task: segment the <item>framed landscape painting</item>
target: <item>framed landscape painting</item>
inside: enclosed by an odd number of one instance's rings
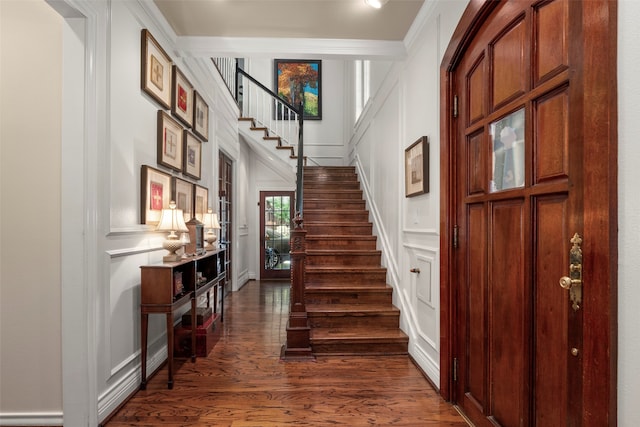
[[[304,115],[303,113],[304,120],[322,120],[322,64],[320,60],[296,60],[274,59],[274,82],[275,92],[283,99],[293,106],[297,108],[300,102],[303,102]],[[277,119],[282,119],[280,112]]]

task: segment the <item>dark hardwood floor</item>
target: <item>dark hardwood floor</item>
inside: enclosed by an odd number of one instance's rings
[[[167,371],[164,367],[148,382],[146,390],[138,392],[104,424],[108,427],[131,426],[358,426],[468,426],[465,421],[450,404],[443,401],[407,356],[343,357],[320,357],[314,362],[282,362],[278,356],[285,339],[289,297],[289,282],[250,281],[239,291],[229,295],[225,301],[225,321],[221,328],[220,340],[206,358],[200,358],[194,363],[186,359],[177,359],[173,390],[167,390]]]

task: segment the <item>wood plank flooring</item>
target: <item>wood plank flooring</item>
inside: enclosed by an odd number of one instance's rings
[[[443,401],[407,356],[343,357],[320,357],[314,362],[282,362],[279,357],[281,347],[285,340],[289,297],[289,282],[251,281],[239,291],[229,295],[225,301],[225,321],[221,328],[220,340],[206,358],[200,358],[194,363],[186,359],[176,359],[174,390],[167,390],[167,368],[163,368],[148,382],[146,390],[138,392],[104,424],[108,427],[133,426],[238,426],[249,427],[294,426],[468,426],[465,421],[450,404]]]

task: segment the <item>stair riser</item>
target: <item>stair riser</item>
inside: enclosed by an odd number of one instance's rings
[[[311,198],[307,196],[304,201],[304,209],[315,209],[344,210],[350,210],[365,209],[366,205],[364,200],[347,199],[335,200],[310,200]]]
[[[318,240],[307,238],[306,243],[307,250],[319,249],[320,250],[338,250],[342,249],[365,250],[376,250],[376,240],[360,240],[344,238],[346,239]]]
[[[354,222],[368,222],[369,218],[369,213],[364,210],[357,212],[349,212],[331,211],[323,212],[319,210],[315,211],[311,211],[307,209],[303,213],[305,221],[331,221]]]
[[[305,191],[311,191],[316,189],[329,190],[333,189],[338,190],[360,190],[360,186],[359,182],[355,181],[351,182],[352,181],[346,182],[347,181],[337,182],[321,181],[317,182],[311,181],[305,181],[303,187]]]
[[[328,201],[331,200],[362,200],[362,190],[347,190],[325,191],[321,190],[311,189],[309,190],[304,190],[304,195],[305,201],[308,199],[316,199]]]
[[[403,355],[408,353],[408,345],[405,341],[395,343],[391,342],[381,343],[361,343],[357,342],[349,343],[342,342],[330,343],[314,343],[312,338],[311,343],[313,354],[317,356],[339,356],[362,355]]]
[[[355,174],[355,167],[351,166],[333,166],[329,167],[317,166],[310,166],[304,168],[304,174],[318,174],[322,175],[322,174],[326,175],[327,174],[331,175],[335,174],[348,173]]]
[[[348,176],[349,175],[337,176],[309,175],[305,175],[304,178],[303,183],[305,186],[308,184],[316,186],[321,185],[331,186],[331,187],[342,184],[351,185],[359,185],[360,181],[358,179],[356,175]]]
[[[359,292],[355,289],[348,292],[316,292],[307,290],[305,293],[305,302],[308,304],[386,304],[384,303],[392,304],[392,292],[390,289],[383,292]]]
[[[322,224],[305,222],[304,227],[309,235],[328,235],[332,234],[345,235],[371,235],[372,231],[372,224],[361,224],[363,225],[348,224],[342,225],[337,223],[331,224]]]
[[[377,329],[389,328],[387,329],[397,329],[399,326],[399,314],[380,316],[369,315],[365,316],[322,316],[321,313],[308,313],[309,317],[309,323],[312,328],[355,328],[374,327]]]
[[[333,254],[319,255],[307,254],[306,260],[307,266],[379,266],[381,261],[381,256],[378,252],[373,254],[361,254],[355,255]]]
[[[359,284],[366,285],[378,283],[382,285],[386,285],[386,272],[374,272],[352,273],[337,273],[333,272],[329,273],[311,272],[307,271],[305,274],[305,278],[306,282],[320,285],[327,284],[339,286],[344,283],[345,287],[353,286],[355,287]]]

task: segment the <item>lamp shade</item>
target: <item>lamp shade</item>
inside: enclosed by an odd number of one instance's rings
[[[170,201],[169,209],[163,209],[160,221],[156,229],[162,231],[173,231],[188,232],[188,229],[185,223],[182,209],[176,209],[176,205],[174,201]]]
[[[207,213],[204,214],[203,222],[205,230],[206,229],[221,229],[220,225],[218,221],[217,214],[212,212],[212,209],[209,208]]]

